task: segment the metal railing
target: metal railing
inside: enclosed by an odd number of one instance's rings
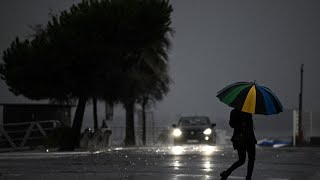
[[[39,140],[44,139],[48,137],[48,132],[52,131],[56,128],[60,126],[60,121],[56,120],[49,120],[45,121],[40,121],[30,122],[16,123],[0,124],[0,143],[6,143],[9,147],[4,148],[18,149],[22,149],[27,147],[27,142],[33,140]],[[169,127],[148,127],[146,133],[146,145],[153,145],[166,142],[171,133]],[[112,133],[109,141],[111,145],[123,145],[125,137],[125,127],[112,127],[111,129]],[[135,127],[136,141],[136,145],[142,145],[142,127]],[[50,128],[47,124],[51,124]],[[0,147],[1,148],[5,147]]]
[[[38,121],[28,122],[14,123],[0,124],[0,142],[3,143],[8,143],[10,147],[5,147],[8,148],[14,148],[12,149],[24,148],[29,140],[36,140],[43,139],[48,137],[47,132],[54,130],[55,128],[60,126],[61,125],[60,121],[56,120],[47,120],[45,121]]]

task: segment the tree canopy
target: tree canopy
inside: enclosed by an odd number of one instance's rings
[[[112,102],[122,102],[125,106],[130,103],[130,108],[143,95],[151,90],[165,93],[157,88],[159,84],[154,82],[169,83],[164,80],[168,77],[166,69],[167,65],[167,50],[169,46],[168,33],[172,31],[170,26],[171,22],[170,16],[172,11],[172,7],[167,0],[83,0],[81,3],[74,5],[68,10],[63,11],[58,15],[53,16],[49,22],[35,31],[33,38],[24,40],[17,38],[3,54],[3,62],[0,66],[0,74],[14,94],[21,95],[34,100],[47,99],[61,100],[78,99],[78,104],[73,123],[74,139],[79,138],[86,101],[92,97],[102,98]]]

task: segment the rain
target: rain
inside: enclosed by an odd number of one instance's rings
[[[225,179],[223,174],[239,157],[234,138],[235,128],[230,126],[230,113],[233,108],[252,115],[255,155],[252,179],[267,180],[320,180],[320,102],[317,94],[320,90],[320,86],[316,78],[320,76],[320,46],[319,1],[259,1],[247,0],[236,2],[223,1],[159,0],[154,2],[168,2],[159,10],[146,0],[135,0],[127,4],[123,1],[109,0],[52,0],[30,1],[4,0],[0,2],[0,158],[0,179],[9,180],[41,179],[118,180],[204,180]],[[247,151],[246,163],[227,175],[229,179],[249,179],[247,169],[248,156],[253,154]],[[106,11],[107,7],[117,9],[124,14],[111,14],[118,11]],[[183,126],[182,119],[190,120],[189,125]],[[246,85],[241,87],[229,87],[238,83]],[[81,12],[81,7],[93,9]],[[74,7],[82,2],[84,6]]]

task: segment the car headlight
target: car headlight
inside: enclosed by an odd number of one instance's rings
[[[209,128],[207,128],[203,133],[206,135],[210,135],[212,132],[213,131]]]
[[[182,133],[180,129],[174,129],[173,134],[175,137],[179,137]]]

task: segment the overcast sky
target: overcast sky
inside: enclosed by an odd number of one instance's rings
[[[209,0],[172,0],[174,11],[172,16],[173,26],[175,32],[172,38],[172,48],[170,52],[170,73],[173,81],[170,93],[156,108],[156,118],[171,121],[179,115],[190,114],[204,114],[213,117],[228,118],[230,109],[216,98],[216,92],[229,84],[239,81],[253,81],[266,86],[275,92],[286,109],[298,108],[298,101],[300,77],[300,65],[305,64],[304,83],[304,109],[318,111],[320,104],[319,98],[320,86],[320,10],[320,1],[270,0],[261,1],[257,0],[228,1],[224,0],[219,1]],[[28,25],[43,24],[48,21],[50,11],[56,13],[69,7],[75,0],[1,0],[0,5],[0,51],[5,50],[16,36],[25,37],[32,32]],[[0,103],[7,103],[26,102],[24,98],[12,96],[4,82],[0,80]]]

